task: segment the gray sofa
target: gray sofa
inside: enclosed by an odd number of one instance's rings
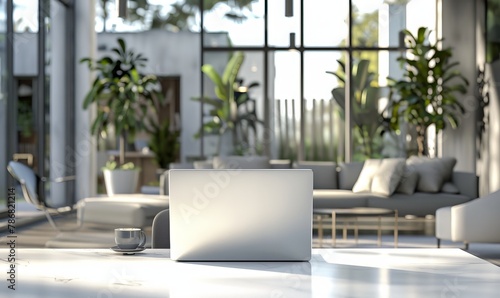
[[[363,168],[363,163],[357,162],[340,164],[338,165],[332,162],[301,162],[293,164],[295,168],[307,168],[313,171],[314,180],[313,203],[314,208],[341,208],[364,207],[374,207],[392,209],[397,209],[400,216],[412,215],[419,216],[434,215],[437,209],[444,207],[460,204],[474,199],[478,197],[478,177],[473,173],[453,171],[451,179],[451,183],[457,187],[459,193],[439,192],[430,193],[428,192],[416,192],[410,195],[396,192],[389,196],[385,196],[372,193],[354,193],[352,190]]]

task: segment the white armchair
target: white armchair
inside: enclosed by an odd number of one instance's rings
[[[500,218],[499,214],[500,208],[500,191],[496,191],[483,197],[461,204],[450,207],[439,208],[436,212],[436,235],[438,247],[440,248],[441,240],[449,240],[459,242],[464,242],[466,250],[469,244],[474,242],[487,243],[500,243]]]

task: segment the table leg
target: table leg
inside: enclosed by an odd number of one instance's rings
[[[318,230],[319,246],[322,247],[323,235],[323,217],[322,215],[318,215]]]
[[[398,246],[398,211],[396,208],[395,212],[394,229],[394,247],[397,248]]]
[[[355,242],[357,246],[358,244],[358,220],[356,217],[355,222],[355,232],[354,230],[355,236]]]
[[[343,240],[347,240],[347,226],[348,222],[346,219],[343,223]]]
[[[379,216],[378,219],[378,228],[377,235],[378,243],[378,247],[382,246],[381,245],[381,216]]]
[[[332,213],[332,246],[335,247],[336,245],[336,215],[334,211]]]

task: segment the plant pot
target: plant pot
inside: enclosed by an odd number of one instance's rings
[[[108,196],[111,196],[117,194],[128,194],[135,193],[137,188],[139,177],[140,170],[136,169],[132,170],[125,170],[119,169],[111,170],[103,169],[104,179]]]
[[[234,154],[234,140],[233,131],[229,130],[226,130],[223,134],[219,135],[218,154],[216,155],[223,156],[230,156]]]

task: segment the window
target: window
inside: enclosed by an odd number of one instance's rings
[[[402,75],[396,59],[401,55],[402,45],[400,30],[407,29],[414,32],[420,26],[435,28],[436,22],[428,15],[435,15],[435,0],[404,0],[400,1],[366,0],[321,0],[307,1],[293,0],[293,17],[285,16],[285,1],[258,1],[248,3],[249,20],[233,23],[225,21],[223,26],[220,16],[229,8],[205,11],[202,25],[205,37],[202,49],[205,57],[219,55],[225,52],[243,50],[263,53],[268,56],[267,62],[263,63],[268,79],[263,81],[266,98],[261,102],[267,104],[268,120],[265,129],[273,131],[273,138],[266,151],[272,158],[289,158],[293,159],[346,161],[404,154],[401,142],[381,133],[383,126],[381,115],[388,99],[387,76],[398,78]],[[210,81],[204,80],[204,86],[212,86]],[[267,9],[267,16],[261,13]],[[214,34],[218,34],[217,42]],[[427,16],[423,19],[422,12]]]

